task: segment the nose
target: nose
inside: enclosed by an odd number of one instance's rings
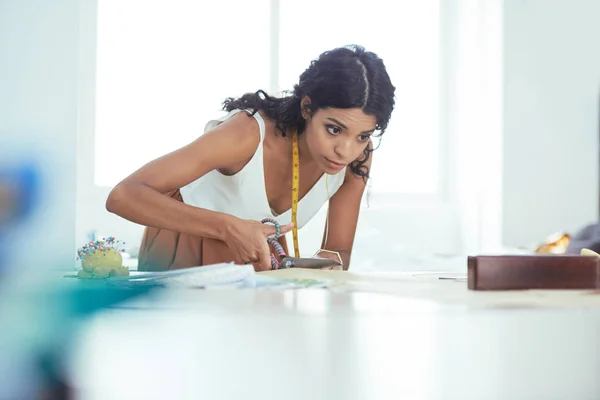
[[[335,153],[341,159],[339,160],[345,161],[350,159],[352,154],[352,139],[343,137],[338,140],[334,149]]]

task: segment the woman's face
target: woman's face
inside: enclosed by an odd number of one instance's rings
[[[360,157],[368,144],[376,126],[376,117],[365,114],[363,110],[358,108],[348,109],[324,108],[312,113],[307,119],[305,135],[308,148],[313,158],[324,171],[329,174],[335,174]]]

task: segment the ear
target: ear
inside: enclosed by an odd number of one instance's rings
[[[311,101],[310,97],[306,96],[305,95],[302,99],[300,104],[302,115],[304,119],[308,119],[310,116],[312,112],[311,105]]]

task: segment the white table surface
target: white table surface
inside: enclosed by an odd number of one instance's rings
[[[327,276],[346,282],[333,289],[308,289],[289,291],[263,291],[224,289],[202,290],[161,290],[147,299],[135,301],[100,314],[86,327],[79,341],[73,344],[77,350],[72,363],[73,381],[80,399],[491,399],[600,399],[600,295],[588,292],[512,292],[488,293],[468,292],[466,282],[439,280],[437,275],[388,274],[368,275],[333,273]]]

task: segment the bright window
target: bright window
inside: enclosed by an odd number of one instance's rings
[[[280,1],[279,13],[273,14],[269,0],[214,2],[203,2],[192,0],[147,1],[141,0],[99,0],[98,5],[95,154],[95,184],[110,187],[145,163],[193,140],[201,133],[207,121],[218,114],[223,100],[249,91],[291,89],[301,72],[324,50],[347,44],[360,44],[383,57],[397,90],[396,109],[381,146],[374,155],[372,189],[379,192],[438,194],[441,168],[439,146],[440,56],[439,0],[401,1],[371,0],[367,7],[363,1],[345,1],[342,8],[339,1],[329,0]],[[271,76],[279,76],[279,83],[272,84]],[[271,32],[278,33],[278,41],[272,41]]]
[[[371,188],[376,192],[437,194],[439,187],[440,154],[439,150],[440,54],[440,33],[439,0],[401,0],[397,1],[379,0],[370,0],[367,7],[364,1],[340,1],[304,0],[300,2],[281,1],[280,40],[280,89],[291,88],[312,59],[325,50],[348,44],[359,44],[376,53],[383,59],[396,90],[396,107],[388,128],[382,139],[381,147],[374,153]]]
[[[190,0],[150,1],[142,0],[99,0],[98,7],[96,106],[95,182],[98,186],[112,186],[145,163],[192,141],[201,134],[207,121],[218,114],[224,98],[269,87],[269,4],[268,0],[213,2]]]

